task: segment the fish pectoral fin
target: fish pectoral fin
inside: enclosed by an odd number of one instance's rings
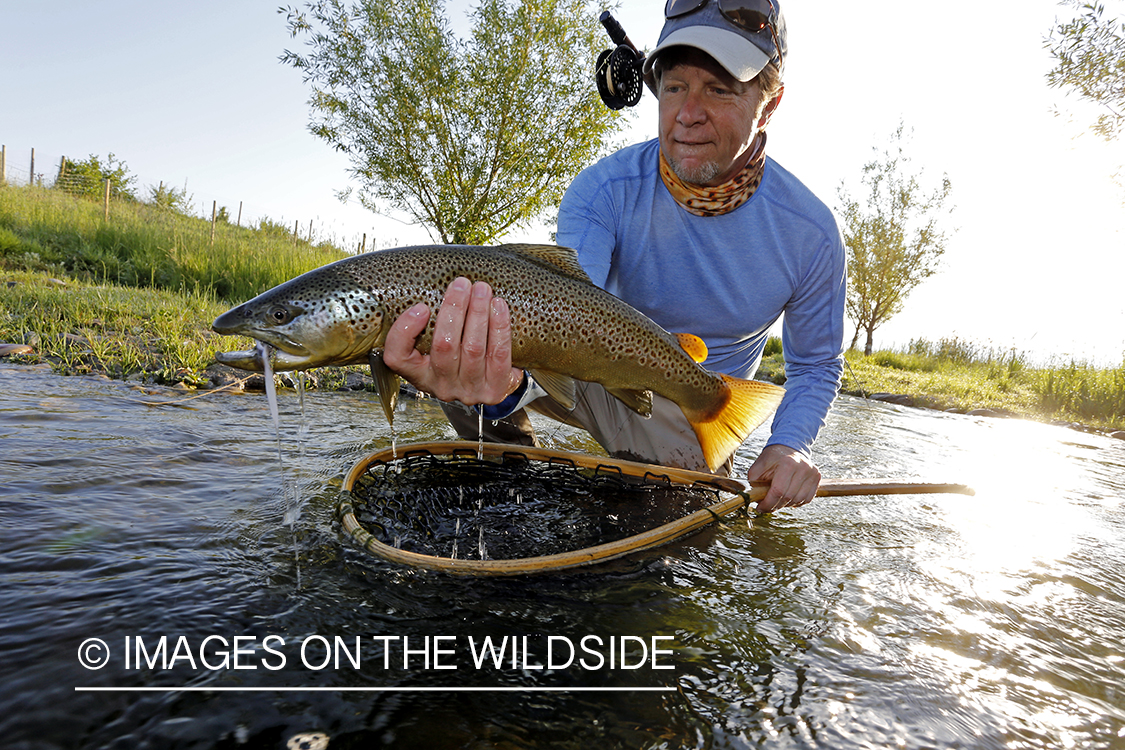
[[[534,380],[556,401],[568,410],[572,410],[576,404],[576,384],[572,377],[549,371],[536,369],[529,371]]]
[[[705,342],[699,337],[691,334],[683,333],[673,334],[676,338],[680,346],[695,362],[700,363],[704,362],[708,355],[708,348]]]
[[[635,412],[646,418],[651,416],[653,399],[651,391],[647,390],[626,389],[620,388],[607,388],[606,391],[622,402],[629,408]]]
[[[368,356],[369,366],[384,413],[389,424],[393,426],[393,417],[398,397],[400,384],[398,375],[384,364],[382,350],[370,352]]]
[[[718,470],[742,443],[751,432],[764,422],[780,403],[785,393],[785,389],[772,384],[753,380],[745,380],[722,374],[721,377],[729,394],[727,401],[716,413],[705,415],[694,415],[684,412],[698,439],[706,461],[712,471]]]

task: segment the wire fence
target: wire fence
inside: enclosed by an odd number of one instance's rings
[[[11,153],[5,146],[0,148],[0,185],[25,186],[32,184],[32,170],[34,165],[29,166],[25,160],[23,168],[14,164]]]
[[[165,206],[168,200],[175,202],[174,208],[179,212],[219,223],[250,228],[266,225],[286,228],[294,242],[304,241],[310,244],[329,243],[353,253],[375,248],[374,230],[370,242],[366,233],[343,240],[333,232],[325,232],[325,222],[318,222],[314,219],[289,221],[285,219],[275,220],[263,214],[255,220],[244,209],[244,202],[223,200],[197,201],[188,193],[186,185],[180,190],[162,183],[141,188],[135,186],[136,176],[130,176],[127,186],[74,170],[74,161],[60,153],[46,152],[34,148],[18,153],[4,145],[0,145],[0,186],[26,187],[30,186],[63,190],[69,193],[99,199],[104,202],[107,220],[110,202],[122,199]]]
[[[64,155],[45,153],[33,148],[19,156],[6,146],[0,146],[0,184],[19,187],[32,186],[47,188],[57,187],[71,191],[94,189],[99,186],[81,184],[86,176],[66,172],[66,166],[69,162]]]

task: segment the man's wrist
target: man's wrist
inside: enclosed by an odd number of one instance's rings
[[[532,401],[547,394],[525,370],[521,381],[513,393],[497,404],[491,405],[480,405],[473,408],[486,419],[493,420],[504,419],[522,408]]]

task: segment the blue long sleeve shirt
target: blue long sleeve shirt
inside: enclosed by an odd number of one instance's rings
[[[758,368],[770,328],[783,315],[782,337],[786,366],[786,394],[776,413],[768,444],[780,443],[808,454],[836,395],[841,377],[846,270],[844,245],[832,212],[789,172],[767,157],[763,179],[751,199],[731,213],[710,217],[695,216],[676,203],[658,174],[658,141],[654,140],[625,148],[583,170],[567,190],[559,210],[557,243],[577,250],[581,263],[595,283],[641,311],[669,331],[696,334],[709,346],[706,368],[741,378],[751,378]]]

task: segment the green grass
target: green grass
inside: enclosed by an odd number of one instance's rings
[[[1036,419],[1078,422],[1101,429],[1116,430],[1125,429],[1125,360],[1118,368],[1100,368],[1075,360],[1060,366],[1032,367],[1025,354],[1012,350],[998,350],[953,337],[935,342],[915,340],[902,350],[875,351],[869,357],[855,350],[847,352],[842,387],[844,393],[862,396],[878,393],[904,394],[933,408],[965,412],[977,409],[988,409]],[[765,379],[784,384],[784,363],[779,352],[765,357],[759,372]]]
[[[0,267],[9,270],[31,270],[68,275],[86,281],[171,290],[207,295],[233,303],[243,301],[304,272],[345,256],[343,251],[327,243],[314,245],[293,238],[286,230],[267,220],[254,229],[218,222],[212,243],[210,222],[151,205],[130,201],[111,201],[109,221],[105,221],[103,203],[57,190],[27,187],[0,187]]]
[[[54,189],[0,186],[0,270],[6,283],[0,290],[0,342],[31,344],[37,353],[21,358],[26,362],[46,361],[61,373],[105,372],[113,376],[167,383],[204,383],[203,372],[217,351],[251,347],[254,342],[212,334],[209,323],[228,308],[309,270],[347,255],[327,242],[315,245],[294,238],[285,228],[266,219],[253,229],[217,222],[213,241],[210,222],[153,205],[123,200],[112,200],[108,222],[101,202]]]
[[[211,321],[229,306],[204,293],[132,288],[52,278],[40,272],[6,272],[0,291],[0,342],[30,344],[36,353],[14,358],[21,362],[49,362],[56,371],[69,374],[99,372],[121,379],[133,378],[162,383],[184,382],[195,385],[203,381],[201,373],[214,359],[215,351],[251,347],[250,340],[218,336],[209,330]]]

